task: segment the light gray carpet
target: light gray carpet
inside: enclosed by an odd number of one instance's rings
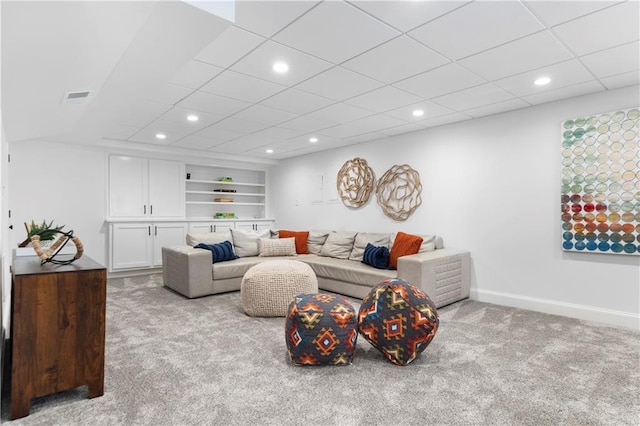
[[[30,416],[11,424],[150,425],[218,424],[223,425],[538,425],[636,425],[640,423],[640,333],[560,317],[466,300],[440,309],[441,327],[430,346],[410,366],[398,367],[387,361],[360,336],[353,365],[340,367],[295,367],[288,363],[284,345],[284,318],[251,318],[242,314],[239,292],[188,300],[161,286],[161,276],[108,280],[105,396],[86,400],[86,387],[34,400]],[[8,397],[3,398],[2,422],[8,422]]]

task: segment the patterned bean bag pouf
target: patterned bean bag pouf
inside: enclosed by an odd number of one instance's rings
[[[303,294],[295,297],[289,306],[285,329],[285,338],[289,357],[292,363],[299,365],[350,365],[354,357],[357,338],[357,318],[355,310],[345,297],[326,294]]]
[[[364,298],[358,314],[358,327],[360,334],[394,364],[403,366],[412,362],[429,344],[437,332],[439,319],[434,302],[419,288],[399,278],[394,278],[383,281]]]

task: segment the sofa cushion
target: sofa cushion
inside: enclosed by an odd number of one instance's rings
[[[341,259],[348,259],[351,253],[356,235],[356,232],[334,232],[329,234],[321,250],[320,255],[323,256]]]
[[[363,257],[362,263],[372,266],[378,269],[388,269],[389,263],[389,257],[390,253],[388,248],[384,246],[375,246],[370,243],[368,243],[365,249]]]
[[[262,257],[289,256],[295,256],[296,254],[295,238],[283,238],[277,239],[261,238],[259,241],[259,256]]]
[[[341,281],[369,287],[375,286],[383,279],[395,277],[397,271],[378,269],[373,268],[360,262],[351,261],[347,259],[338,259],[330,257],[314,256],[304,257],[304,262],[310,265],[318,277]]]
[[[297,254],[309,254],[308,243],[309,231],[299,231],[279,230],[278,232],[279,238],[295,238],[295,246]]]
[[[429,252],[438,249],[444,248],[443,241],[442,237],[433,235],[416,234],[424,239],[418,252],[419,253]],[[395,233],[390,236],[390,243],[388,247],[392,247],[395,240],[396,235]]]
[[[211,245],[202,243],[197,244],[194,248],[200,248],[205,249],[211,251],[212,257],[212,263],[227,261],[233,260],[239,258],[235,254],[231,242],[227,240],[221,243]]]
[[[398,232],[396,236],[390,252],[389,267],[395,269],[397,268],[397,259],[402,256],[414,254],[418,253],[419,250],[423,241],[422,237],[415,235]]]
[[[351,253],[349,257],[350,260],[359,261],[359,262],[363,260],[364,251],[369,243],[375,246],[379,246],[390,247],[390,239],[391,235],[388,233],[362,233],[358,232],[356,236],[354,242],[353,248]]]
[[[211,245],[220,243],[226,241],[232,242],[232,236],[230,229],[222,232],[200,233],[187,233],[186,238],[186,244],[192,247],[200,243]]]
[[[307,247],[310,254],[320,255],[323,246],[330,232],[326,231],[310,231],[307,242]]]
[[[236,254],[240,257],[244,257],[259,256],[259,249],[258,242],[260,238],[270,238],[271,234],[271,230],[255,231],[248,231],[236,229],[232,229],[231,232],[233,239],[233,243]]]

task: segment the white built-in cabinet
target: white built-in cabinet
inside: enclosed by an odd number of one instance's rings
[[[178,161],[153,159],[121,155],[109,155],[108,174],[109,271],[114,272],[155,268],[162,266],[162,246],[185,245],[187,232],[196,233],[221,232],[231,229],[260,231],[274,227],[274,219],[266,219],[266,172],[262,170],[236,169],[213,166],[188,164]]]
[[[128,217],[133,218],[184,218],[184,188],[182,183],[185,175],[185,166],[182,162],[134,157],[129,156],[111,155],[109,159],[109,216],[116,218]]]
[[[112,223],[110,231],[110,245],[111,249],[110,264],[110,270],[150,268],[162,266],[162,247],[178,245],[184,245],[187,228],[186,222],[164,222],[158,223],[142,222],[128,223]]]

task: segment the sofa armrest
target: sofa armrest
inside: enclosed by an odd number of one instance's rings
[[[434,251],[405,256],[398,258],[397,276],[421,288],[435,303],[438,308],[468,297],[470,293],[470,253],[453,249],[439,249]]]
[[[202,249],[196,249],[189,246],[173,246],[171,247],[162,247],[163,271],[163,281],[164,285],[180,293],[189,298],[193,298],[213,293],[212,256],[210,251]]]

